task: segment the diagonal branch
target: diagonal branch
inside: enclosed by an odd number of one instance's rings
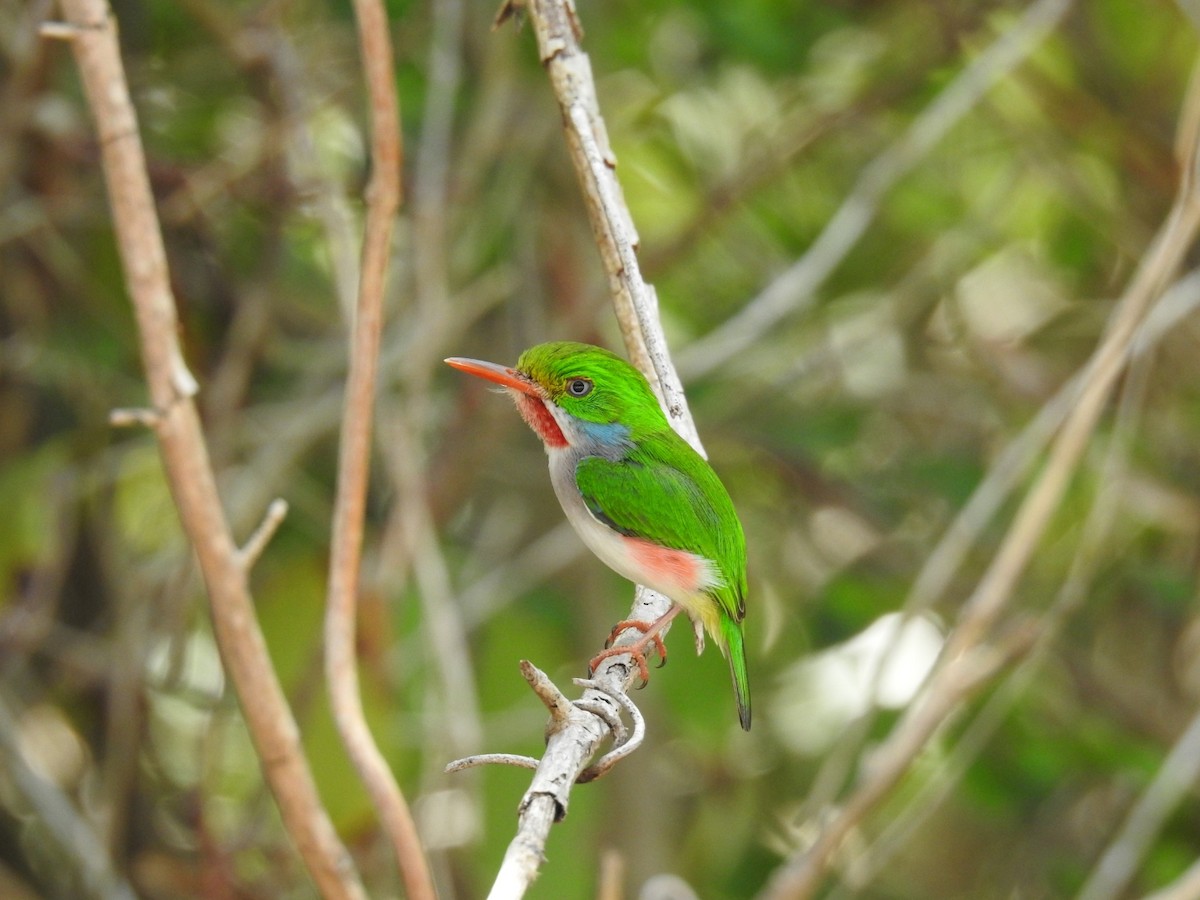
[[[375,389],[385,291],[394,219],[401,200],[400,166],[402,153],[398,104],[393,77],[393,58],[387,15],[380,0],[356,0],[355,7],[365,78],[370,96],[372,176],[367,192],[367,210],[357,304],[353,321],[346,395],[341,428],[339,462],[325,628],[325,666],[331,705],[339,733],[392,843],[410,899],[431,900],[436,894],[410,809],[365,720],[360,696],[356,654],[355,631]]]
[[[992,654],[985,641],[1009,600],[1052,516],[1057,509],[1121,373],[1125,370],[1148,312],[1178,268],[1200,229],[1200,66],[1194,72],[1181,115],[1179,133],[1182,179],[1174,203],[1115,310],[1105,335],[1087,363],[1076,400],[1050,448],[1047,463],[1022,502],[992,562],[963,607],[935,668],[921,693],[873,756],[870,773],[824,827],[813,845],[797,855],[775,874],[763,895],[776,900],[809,897],[815,893],[835,851],[853,828],[886,797],[930,738],[979,681],[970,677],[977,661]]]
[[[333,898],[363,898],[367,894],[320,801],[300,744],[299,732],[271,663],[254,612],[245,562],[232,536],[217,490],[195,403],[196,384],[182,359],[174,298],[171,291],[163,243],[150,186],[136,118],[121,63],[114,19],[106,0],[63,0],[62,7],[72,29],[68,32],[96,124],[120,256],[136,316],[142,355],[154,413],[150,420],[158,438],[167,478],[184,528],[196,552],[209,594],[214,626],[223,659],[239,697],[248,728],[285,825],[323,895]]]

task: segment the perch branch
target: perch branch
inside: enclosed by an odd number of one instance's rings
[[[571,787],[578,781],[593,780],[606,772],[618,759],[605,762],[621,748],[616,748],[593,767],[587,765],[610,732],[607,715],[598,715],[569,700],[545,674],[527,661],[521,661],[522,675],[551,714],[546,733],[546,750],[537,764],[533,779],[518,808],[518,831],[509,846],[489,896],[489,900],[505,900],[522,897],[536,876],[544,856],[544,848],[551,826],[566,817]],[[634,735],[627,743],[635,746],[644,730],[641,717],[625,694],[635,674],[631,665],[622,673],[622,666],[611,665],[588,682],[575,682],[586,687],[582,703],[588,705],[617,703],[630,712],[635,724]]]
[[[370,99],[372,177],[367,189],[367,207],[357,301],[353,320],[346,394],[339,440],[339,460],[325,626],[326,677],[332,710],[341,739],[377,811],[398,860],[408,896],[412,900],[433,900],[436,894],[411,811],[387,763],[372,736],[362,708],[357,667],[355,631],[376,377],[393,223],[401,198],[401,165],[400,120],[393,76],[393,56],[387,15],[380,0],[354,0],[366,84]]]
[[[1105,335],[1087,363],[1079,393],[1051,446],[1047,463],[1022,502],[990,566],[963,607],[933,672],[917,700],[911,705],[874,755],[869,774],[822,830],[816,841],[777,872],[763,895],[774,900],[812,896],[842,839],[899,783],[908,766],[965,695],[962,676],[964,665],[986,649],[983,641],[1005,607],[1063,495],[1121,373],[1125,368],[1149,309],[1178,268],[1200,225],[1200,192],[1196,173],[1200,158],[1200,66],[1193,76],[1180,118],[1181,183],[1173,205],[1116,307]]]
[[[589,60],[579,45],[581,29],[571,0],[528,0],[527,8],[538,45],[539,56],[548,73],[562,117],[568,151],[580,183],[593,232],[608,279],[615,312],[630,359],[646,376],[655,390],[673,428],[700,452],[704,453],[659,321],[656,295],[641,277],[637,256],[638,237],[615,174],[615,161],[600,112]],[[490,895],[494,900],[522,897],[540,867],[550,826],[565,816],[572,784],[599,777],[638,746],[645,731],[644,719],[626,696],[637,671],[630,656],[626,654],[607,658],[586,684],[583,700],[573,705],[534,666],[523,662],[523,673],[552,713],[545,752],[519,808],[517,834],[511,842]],[[639,585],[629,618],[654,622],[670,609],[671,600]],[[609,733],[617,745],[591,768],[589,762]],[[612,724],[622,707],[634,723],[631,737]],[[513,12],[515,4],[506,1],[496,19],[499,24]],[[615,644],[633,643],[635,636],[623,633]]]
[[[245,569],[222,507],[193,396],[197,387],[182,358],[174,298],[171,291],[164,248],[133,107],[121,63],[114,21],[106,0],[63,0],[62,9],[75,32],[70,39],[97,129],[120,256],[137,321],[142,356],[155,417],[153,422],[169,483],[186,533],[196,552],[208,590],[216,635],[223,659],[239,697],[249,731],[286,827],[321,892],[329,898],[364,898],[365,890],[320,801],[300,744],[299,732],[272,666],[255,615]]]

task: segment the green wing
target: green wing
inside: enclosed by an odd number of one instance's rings
[[[672,430],[645,435],[625,456],[617,460],[596,456],[583,458],[576,467],[576,483],[590,512],[598,519],[622,534],[645,539],[672,549],[696,553],[715,562],[728,587],[714,593],[726,613],[738,623],[744,617],[746,585],[746,553],[743,532],[726,489],[706,461]]]

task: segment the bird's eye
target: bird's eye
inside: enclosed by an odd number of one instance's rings
[[[577,378],[568,382],[567,389],[570,394],[575,397],[583,397],[590,393],[593,387],[593,383],[590,380],[582,378]]]

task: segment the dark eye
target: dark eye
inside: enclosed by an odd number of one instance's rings
[[[567,387],[568,393],[575,397],[583,397],[589,394],[593,388],[593,384],[590,380],[582,378],[577,378],[568,382]]]

